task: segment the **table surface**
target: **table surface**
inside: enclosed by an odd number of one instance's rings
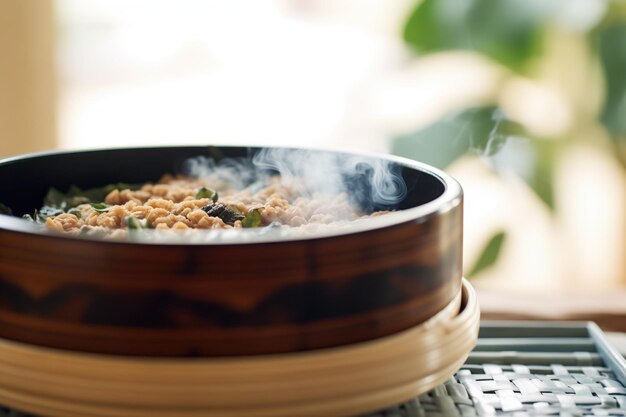
[[[567,320],[596,322],[604,331],[626,332],[626,288],[587,290],[571,288],[558,291],[531,291],[524,293],[514,291],[484,287],[478,281],[475,285],[481,309],[481,317],[490,320],[547,320],[558,321]]]

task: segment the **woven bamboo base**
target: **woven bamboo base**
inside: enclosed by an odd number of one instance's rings
[[[463,363],[476,341],[479,322],[479,311],[475,293],[468,283],[464,282],[462,291],[454,301],[438,314],[419,326],[389,337],[346,347],[293,354],[239,358],[211,359],[145,359],[86,354],[54,350],[0,340],[0,403],[34,414],[53,417],[172,417],[211,417],[350,416],[382,408],[405,401],[426,392],[449,378]]]
[[[626,417],[626,362],[610,346],[600,330],[592,323],[534,322],[486,322],[481,319],[481,327],[477,344],[464,365],[450,380],[428,392],[403,403],[366,415],[368,417],[490,417],[515,415],[519,417],[558,416],[603,416]],[[36,416],[0,406],[0,417],[34,417]]]

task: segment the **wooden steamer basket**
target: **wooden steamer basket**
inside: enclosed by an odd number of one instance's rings
[[[410,398],[446,379],[461,365],[477,337],[478,309],[473,291],[461,281],[462,233],[462,192],[455,180],[435,169],[409,160],[367,155],[365,159],[390,161],[403,178],[409,191],[393,212],[349,227],[301,236],[280,236],[270,233],[243,242],[178,242],[118,241],[64,236],[44,231],[19,219],[0,215],[0,376],[0,403],[28,411],[51,416],[320,416],[346,416],[378,409]],[[26,156],[0,161],[0,200],[19,216],[38,207],[50,185],[63,190],[74,184],[84,188],[119,182],[138,183],[157,180],[163,173],[175,171],[190,157],[218,155],[225,158],[243,158],[260,151],[256,148],[228,147],[166,147],[49,153]],[[312,150],[341,160],[355,155]]]

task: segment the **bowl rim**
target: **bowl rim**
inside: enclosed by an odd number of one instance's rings
[[[459,182],[443,171],[425,163],[394,155],[363,151],[319,148],[247,145],[212,145],[181,145],[99,148],[72,150],[57,150],[23,154],[6,158],[0,160],[0,166],[21,162],[26,159],[72,154],[95,153],[105,151],[119,151],[157,149],[196,148],[200,150],[207,147],[230,148],[305,150],[382,159],[402,165],[431,175],[442,183],[444,190],[437,198],[418,206],[392,212],[360,221],[354,221],[335,229],[325,229],[321,231],[303,233],[293,232],[285,232],[288,228],[275,229],[267,228],[261,234],[257,231],[237,230],[229,237],[226,230],[213,230],[203,231],[204,239],[187,239],[191,234],[199,236],[197,229],[189,233],[172,235],[154,240],[148,239],[149,235],[123,239],[104,239],[92,236],[79,236],[59,233],[30,223],[14,216],[0,214],[0,230],[66,241],[83,242],[96,242],[109,245],[130,244],[130,245],[203,246],[280,243],[318,240],[369,232],[409,223],[423,223],[436,216],[444,214],[462,203],[463,191]],[[207,238],[212,232],[213,236]]]

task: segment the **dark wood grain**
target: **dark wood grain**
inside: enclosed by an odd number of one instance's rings
[[[0,337],[51,347],[101,353],[153,356],[198,356],[268,354],[333,347],[375,339],[410,328],[430,318],[450,302],[460,289],[462,249],[462,206],[460,202],[444,212],[384,228],[325,238],[241,245],[158,245],[71,239],[50,235],[25,233],[0,227]],[[88,171],[97,167],[83,167]]]

